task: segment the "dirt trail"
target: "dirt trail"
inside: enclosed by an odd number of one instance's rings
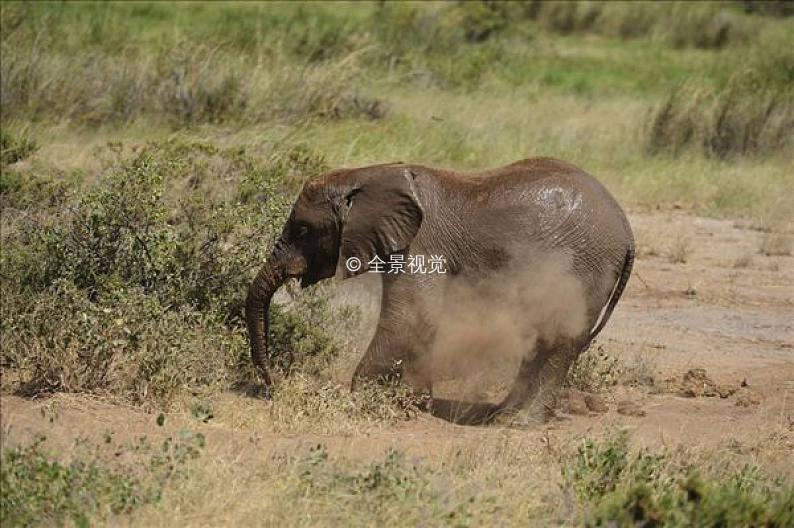
[[[156,435],[187,425],[200,428],[207,436],[209,445],[239,453],[241,457],[322,442],[342,454],[363,457],[380,453],[387,447],[398,447],[427,456],[448,451],[461,442],[474,442],[497,435],[534,445],[597,433],[617,425],[627,426],[640,443],[673,445],[693,442],[719,447],[728,443],[750,441],[771,433],[785,436],[782,440],[794,447],[794,256],[765,256],[758,251],[763,232],[739,227],[733,221],[702,218],[675,212],[631,215],[639,250],[634,273],[623,299],[598,340],[606,352],[624,362],[645,361],[657,371],[655,386],[634,388],[619,386],[604,396],[609,409],[606,413],[562,417],[544,426],[525,429],[458,426],[424,415],[380,431],[332,436],[269,433],[238,424],[219,413],[209,424],[202,424],[186,414],[169,416],[165,429],[154,426],[154,416],[138,410],[70,397],[57,397],[57,407],[48,399],[26,400],[11,396],[2,396],[2,422],[6,441],[17,442],[41,430],[52,440],[66,444],[77,436],[98,436],[111,429],[117,436]],[[680,379],[689,369],[702,368],[714,383],[735,388],[737,392],[727,397],[683,397],[667,389],[666,378]],[[346,294],[364,302],[365,313],[377,307],[377,297],[361,295],[368,285],[354,282]],[[645,411],[645,416],[629,416],[616,412],[618,401],[632,399]],[[253,414],[261,403],[236,395],[222,395],[222,405],[247,405]]]

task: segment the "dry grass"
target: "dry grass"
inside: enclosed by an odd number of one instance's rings
[[[684,226],[668,225],[659,225],[651,228],[645,227],[638,227],[635,231],[635,238],[637,245],[637,254],[641,257],[647,257],[662,256],[672,263],[679,264],[685,264],[691,259],[695,250],[694,243],[694,238],[689,228]]]
[[[670,508],[657,511],[652,507],[664,494],[675,493],[696,472],[704,499],[703,508],[693,510],[700,515],[729,511],[734,515],[768,515],[790,492],[791,467],[780,466],[781,455],[792,447],[790,433],[783,429],[769,431],[750,443],[728,438],[717,446],[671,444],[651,447],[618,431],[607,431],[598,440],[589,435],[577,438],[567,437],[551,430],[533,431],[492,428],[435,436],[432,445],[422,439],[402,438],[371,431],[367,442],[351,442],[347,435],[294,438],[265,436],[248,422],[214,422],[219,418],[229,419],[221,409],[210,424],[189,426],[190,430],[200,429],[207,444],[180,468],[180,476],[164,482],[162,498],[150,504],[135,504],[126,516],[114,516],[113,523],[141,526],[271,525],[288,526],[366,525],[401,526],[420,523],[443,526],[495,524],[521,527],[528,523],[576,525],[620,514],[615,503],[630,496],[637,485],[644,482],[650,492],[645,515],[670,515]],[[160,436],[174,435],[180,423],[167,419],[163,429],[146,441],[158,445]],[[731,482],[738,478],[743,485],[758,487],[740,499],[731,494]],[[678,516],[693,515],[687,504],[675,502]],[[102,454],[110,451],[99,445],[97,463],[107,463]],[[131,462],[150,456],[144,451],[133,455]],[[723,502],[716,499],[724,493],[733,499]],[[103,519],[102,508],[91,519]],[[73,459],[81,452],[68,449]],[[112,448],[124,439],[114,439]]]
[[[750,267],[753,261],[753,254],[748,252],[742,255],[735,260],[732,267],[739,269],[744,269]]]
[[[668,255],[671,262],[681,264],[685,263],[690,259],[693,248],[692,245],[692,238],[684,231],[677,231],[669,243]]]
[[[791,235],[786,233],[770,232],[771,233],[766,233],[762,236],[759,250],[763,255],[770,256],[787,256],[792,254],[792,249],[794,246]]]
[[[790,205],[794,197],[794,188],[789,188],[773,201],[768,206],[759,219],[759,229],[762,233],[759,244],[759,252],[767,256],[790,256],[794,247],[794,210]]]
[[[219,418],[215,423],[223,423],[249,431],[253,434],[288,434],[304,433],[322,435],[350,435],[376,431],[417,416],[418,410],[412,405],[409,389],[404,386],[386,388],[376,385],[366,387],[352,393],[348,383],[341,384],[324,379],[298,374],[286,379],[280,380],[274,388],[274,397],[272,401],[264,401],[242,396],[223,395],[211,398],[212,408]]]
[[[699,85],[684,87],[672,92],[653,114],[648,130],[648,149],[650,153],[671,152],[675,154],[692,147],[702,149],[706,154],[721,159],[750,155],[766,155],[778,151],[792,152],[791,133],[794,128],[794,95],[791,91],[790,80],[770,82],[765,76],[777,76],[781,70],[785,71],[794,58],[781,54],[776,60],[780,62],[780,66],[749,68],[738,71],[721,90],[703,88]],[[751,64],[759,59],[750,58]]]
[[[60,117],[75,125],[127,124],[140,119],[180,126],[206,122],[212,123],[233,122],[240,124],[274,121],[293,122],[320,116],[334,117],[352,113],[381,117],[355,98],[355,81],[359,71],[357,51],[332,62],[298,68],[283,58],[253,62],[250,57],[220,54],[209,48],[192,46],[159,52],[158,56],[145,56],[122,62],[111,56],[95,56],[85,64],[77,65],[74,57],[47,55],[32,65],[27,63],[27,55],[16,50],[4,53],[3,98],[3,113],[9,115],[46,115],[56,108]]]
[[[622,360],[622,364],[620,382],[623,385],[633,387],[644,387],[653,388],[656,384],[659,377],[658,364],[657,360],[658,352],[652,348],[643,347],[643,349],[627,358]]]
[[[179,524],[313,526],[344,525],[363,526],[375,523],[387,526],[404,526],[408,524],[456,525],[514,519],[544,518],[560,497],[549,496],[555,489],[548,484],[558,479],[554,467],[544,463],[550,457],[533,444],[514,434],[483,442],[468,441],[457,445],[445,442],[431,456],[415,451],[394,450],[384,447],[364,453],[335,445],[327,448],[322,444],[300,447],[286,453],[272,453],[271,457],[257,457],[241,467],[226,453],[219,453],[211,467],[198,473],[188,485],[167,497],[161,507],[142,509],[130,519],[130,523],[157,526]],[[220,482],[233,484],[219,487]]]

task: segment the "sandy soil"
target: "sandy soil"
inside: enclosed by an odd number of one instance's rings
[[[628,427],[639,443],[672,445],[692,442],[715,446],[755,440],[772,432],[786,437],[779,439],[794,448],[794,256],[765,256],[758,251],[764,234],[732,221],[689,216],[679,211],[631,215],[639,251],[632,278],[620,304],[598,341],[606,352],[628,364],[642,360],[657,372],[653,386],[619,386],[604,395],[609,411],[582,415],[563,414],[547,425],[522,429],[458,426],[424,414],[389,428],[363,434],[324,436],[302,434],[276,435],[238,418],[245,412],[255,413],[261,402],[233,394],[219,396],[216,417],[206,425],[179,412],[169,416],[165,429],[154,426],[154,416],[139,410],[71,396],[32,400],[2,395],[2,423],[6,442],[22,441],[37,432],[45,432],[51,441],[69,444],[78,436],[98,436],[113,430],[115,437],[153,435],[187,425],[203,430],[209,445],[239,453],[241,458],[321,441],[341,455],[374,456],[390,445],[428,456],[435,452],[445,452],[461,441],[478,441],[500,436],[532,442],[551,442],[600,432],[616,425]],[[685,372],[701,367],[716,384],[737,390],[728,397],[684,397],[669,388],[671,377],[679,381]],[[619,402],[628,399],[638,404],[646,416],[631,416],[618,413]],[[364,298],[365,310],[377,306],[377,297]],[[243,410],[224,417],[223,409],[237,406]]]

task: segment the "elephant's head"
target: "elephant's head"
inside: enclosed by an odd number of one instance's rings
[[[299,278],[303,288],[338,273],[344,279],[368,270],[368,264],[375,256],[388,261],[388,255],[406,249],[418,231],[423,217],[415,188],[416,173],[404,164],[390,164],[354,169],[343,169],[330,172],[306,183],[294,205],[288,220],[270,258],[261,269],[249,288],[246,304],[246,315],[252,359],[264,384],[269,387],[271,383],[264,359],[267,355],[267,313],[272,295],[289,278]],[[360,259],[361,267],[354,272],[344,265],[352,256]]]

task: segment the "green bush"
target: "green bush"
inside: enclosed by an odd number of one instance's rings
[[[35,295],[5,293],[3,330],[1,338],[6,365],[16,369],[19,380],[18,391],[24,395],[52,392],[81,392],[113,395],[135,404],[166,405],[180,394],[228,387],[245,371],[247,342],[241,329],[228,327],[212,316],[187,307],[175,308],[161,305],[156,296],[145,294],[142,289],[120,285],[113,291],[91,300],[85,291],[64,280],[59,280],[45,292]]]
[[[201,151],[192,150],[193,160],[179,147],[150,145],[111,167],[92,190],[79,196],[61,212],[38,223],[28,224],[21,234],[27,252],[31,252],[32,269],[17,271],[21,286],[42,290],[59,279],[65,279],[87,292],[91,298],[122,285],[142,288],[144,292],[156,294],[164,305],[175,307],[190,306],[200,311],[214,310],[227,311],[227,317],[239,316],[239,306],[233,306],[228,292],[241,290],[247,282],[247,272],[254,262],[262,262],[266,258],[267,240],[283,213],[283,204],[275,202],[260,203],[247,207],[238,207],[234,202],[206,195],[212,190],[198,182],[205,175],[192,169],[199,166],[205,156]],[[247,237],[266,240],[259,244],[251,244]],[[234,171],[236,160],[229,160]]]
[[[204,436],[184,430],[177,439],[168,436],[157,449],[143,436],[136,445],[116,446],[116,455],[103,454],[102,446],[80,441],[75,445],[76,454],[67,462],[53,458],[43,447],[46,438],[39,436],[32,443],[4,449],[0,466],[0,520],[4,526],[63,525],[70,521],[76,526],[89,526],[92,520],[128,513],[138,506],[158,502],[164,490],[173,480],[186,475],[186,464],[199,456],[204,444]],[[124,453],[133,458],[136,463],[120,463],[118,456]],[[112,437],[106,436],[106,443],[112,442]],[[144,467],[148,472],[139,471]]]
[[[692,463],[681,463],[664,452],[660,454],[642,450],[634,454],[630,452],[627,433],[622,431],[599,443],[586,438],[579,446],[575,460],[562,465],[563,486],[572,491],[581,507],[580,516],[586,526],[790,526],[794,521],[794,485],[767,475],[755,466],[729,467],[697,467]]]
[[[63,171],[37,168],[19,169],[15,167],[4,167],[0,173],[0,200],[6,211],[23,210],[40,210],[56,208],[62,206],[80,187],[83,175],[80,171],[67,172]]]
[[[266,259],[287,213],[291,195],[307,176],[323,169],[324,160],[300,145],[276,152],[263,161],[239,149],[224,151],[207,144],[172,141],[160,145],[150,144],[127,152],[116,144],[105,160],[106,170],[89,192],[74,195],[61,207],[21,213],[13,228],[3,234],[4,250],[0,256],[1,289],[3,297],[0,336],[4,367],[17,370],[17,390],[25,394],[59,391],[111,394],[137,404],[166,405],[182,394],[228,388],[252,380],[242,305],[252,276]],[[274,367],[285,374],[299,369],[317,374],[339,352],[340,342],[332,333],[351,313],[331,310],[322,287],[314,287],[284,306],[274,304],[270,316]]]

